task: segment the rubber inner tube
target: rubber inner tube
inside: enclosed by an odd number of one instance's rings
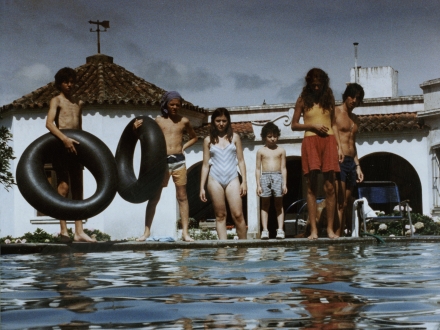
[[[65,152],[63,143],[50,132],[38,138],[26,148],[19,161],[16,174],[17,184],[21,193],[28,203],[45,214],[58,219],[67,220],[80,220],[90,218],[102,212],[112,201],[116,194],[118,181],[116,164],[113,155],[106,145],[94,135],[84,131],[67,129],[62,132],[70,138],[77,140],[80,144],[76,146],[78,161],[92,173],[97,183],[96,191],[91,197],[84,200],[72,200],[62,197],[51,185],[47,179],[44,168],[45,163],[50,162],[51,156],[54,152]]]
[[[118,192],[123,199],[132,203],[141,203],[153,198],[161,187],[165,173],[168,169],[167,161],[166,142],[162,131],[158,124],[151,118],[147,116],[140,116],[130,121],[124,130],[119,141],[115,157],[118,171],[119,183]],[[140,141],[141,153],[141,163],[138,178],[135,175],[133,165],[133,159],[135,147],[138,140]],[[136,119],[142,119],[144,123],[138,128],[133,131],[133,124]]]

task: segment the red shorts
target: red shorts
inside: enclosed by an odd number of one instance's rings
[[[334,135],[329,135],[322,137],[318,135],[308,136],[304,137],[301,148],[302,158],[302,167],[304,175],[306,175],[313,170],[321,170],[323,173],[332,171],[336,172],[340,172],[339,160],[338,159],[337,143]]]

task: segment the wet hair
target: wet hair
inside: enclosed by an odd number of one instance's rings
[[[348,84],[344,93],[343,94],[343,103],[349,97],[353,98],[357,96],[358,96],[359,104],[363,102],[364,94],[365,96],[364,90],[361,85],[360,85],[356,83],[351,83],[349,84]]]
[[[281,135],[281,131],[277,125],[276,125],[272,122],[267,122],[263,127],[261,132],[261,136],[263,141],[265,140],[268,134],[270,134],[274,135],[278,137]]]
[[[214,143],[214,144],[219,142],[219,133],[215,125],[215,120],[216,118],[224,115],[227,119],[228,122],[226,128],[226,134],[229,141],[230,142],[231,142],[233,137],[233,133],[230,115],[228,110],[225,108],[218,108],[212,113],[211,117],[210,132],[210,143]]]
[[[55,74],[55,87],[59,90],[61,90],[61,85],[63,82],[67,82],[71,79],[73,79],[73,82],[76,82],[77,74],[76,76],[76,72],[73,68],[65,67],[61,69]]]
[[[334,111],[334,98],[332,90],[329,86],[330,80],[326,72],[321,69],[317,68],[312,68],[307,74],[305,78],[306,84],[303,88],[301,95],[301,97],[304,103],[306,111],[313,107],[314,103],[318,103],[322,108],[327,110]],[[322,86],[321,92],[318,96],[311,85],[316,82],[319,82]]]

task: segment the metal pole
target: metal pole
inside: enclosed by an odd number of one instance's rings
[[[353,42],[355,53],[355,68],[354,66],[355,74],[355,83],[358,83],[358,75],[357,58],[357,48],[358,44],[356,41],[354,44]],[[98,35],[99,37],[99,34]]]

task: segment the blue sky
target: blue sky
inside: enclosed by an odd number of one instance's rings
[[[89,20],[110,20],[110,28],[101,35],[101,53],[112,56],[115,63],[165,90],[178,90],[186,100],[203,107],[259,105],[265,100],[268,104],[295,102],[302,87],[305,73],[313,67],[320,67],[329,74],[336,98],[340,99],[354,62],[353,42],[358,42],[358,65],[363,67],[380,66],[391,66],[399,72],[399,95],[414,95],[423,94],[418,85],[427,80],[440,78],[440,0],[395,0],[383,1],[334,0],[330,1],[256,0],[197,0],[185,1],[143,0],[117,1],[113,0],[73,1],[43,0],[0,0],[0,105],[6,104],[50,82],[58,69],[65,66],[77,67],[85,63],[86,57],[97,53],[96,32],[91,34]]]

